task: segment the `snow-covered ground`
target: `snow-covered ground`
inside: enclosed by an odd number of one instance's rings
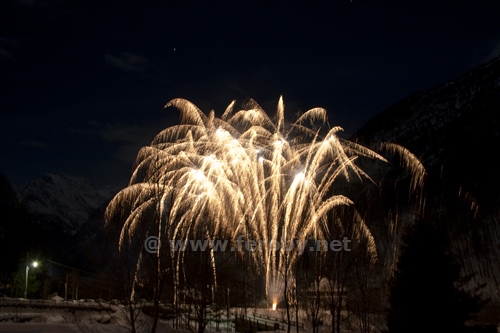
[[[41,301],[1,298],[0,303],[0,332],[73,332],[96,333],[115,333],[130,332],[130,325],[126,315],[126,308],[122,305],[102,304],[95,302],[49,301]],[[210,320],[205,329],[205,333],[235,333],[234,316],[244,316],[252,322],[264,323],[268,324],[271,331],[274,324],[279,323],[280,331],[284,332],[287,328],[285,321],[286,314],[284,309],[273,310],[261,308],[246,308],[231,308],[229,318],[225,309],[217,313],[208,309],[207,316]],[[193,317],[186,312],[178,329],[174,329],[175,325],[173,320],[159,320],[157,332],[180,333],[189,333],[196,332],[196,323]],[[138,311],[136,326],[138,333],[151,332],[152,318]],[[299,333],[306,333],[313,332],[305,314],[302,310],[299,314]],[[331,332],[328,326],[319,327],[319,333]],[[297,332],[297,327],[292,325],[292,332]],[[358,331],[353,329],[344,331],[349,333]],[[375,326],[373,332],[378,332]],[[292,311],[293,319],[296,314]],[[496,331],[500,332],[500,325]]]
[[[50,301],[1,298],[0,303],[0,332],[6,331],[53,332],[99,332],[112,333],[129,332],[130,325],[126,315],[126,308],[122,305],[101,304],[96,302]],[[234,333],[234,314],[244,315],[245,310],[232,308],[228,318],[226,310],[221,311],[217,314],[209,310],[207,314],[208,323],[205,330],[208,333],[213,332]],[[159,320],[157,332],[169,332],[186,333],[196,329],[196,323],[193,317],[185,313],[179,329],[173,329],[174,324],[173,320]],[[262,323],[267,322],[270,328],[277,322],[281,322],[283,314],[278,311],[273,311],[265,309],[247,309],[247,318]],[[140,312],[137,317],[136,322],[137,332],[150,332],[152,322],[152,318]],[[285,328],[285,324],[281,323],[281,328]],[[300,329],[300,333],[308,330]],[[187,328],[191,325],[191,330]]]

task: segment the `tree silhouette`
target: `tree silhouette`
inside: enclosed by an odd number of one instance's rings
[[[24,297],[24,293],[26,285],[26,276],[23,272],[17,271],[12,275],[11,294],[9,294],[13,297]],[[41,285],[41,282],[37,280],[35,274],[31,273],[28,276],[27,291],[28,297],[32,297],[39,289]]]
[[[446,234],[434,227],[428,222],[423,221],[408,228],[404,238],[404,242],[394,276],[389,280],[389,304],[387,314],[387,333],[407,332],[467,332],[471,330],[464,324],[473,317],[487,302],[481,298],[480,291],[484,286],[476,286],[473,290],[469,291],[465,288],[471,280],[472,276],[461,276],[461,268],[449,250]]]

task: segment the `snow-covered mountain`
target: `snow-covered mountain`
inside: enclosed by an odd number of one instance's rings
[[[43,223],[49,228],[58,228],[67,234],[74,235],[85,221],[86,222],[93,211],[99,208],[112,198],[116,191],[113,187],[103,188],[98,187],[82,177],[75,177],[60,173],[48,173],[37,179],[26,184],[18,189],[18,197],[20,202],[24,203],[29,212]]]
[[[452,241],[453,250],[458,257],[465,271],[474,274],[478,282],[487,284],[485,292],[498,303],[500,299],[500,246],[500,175],[496,158],[500,144],[500,56],[451,81],[423,91],[417,92],[397,103],[371,120],[355,134],[354,140],[369,146],[379,142],[390,142],[402,145],[419,157],[427,171],[424,193],[425,203],[421,215],[444,228]],[[381,196],[381,201],[391,202],[391,193]],[[404,198],[403,192],[392,196],[399,199]],[[378,219],[391,219],[379,215]],[[393,178],[389,182],[396,183]]]
[[[355,137],[366,143],[377,142],[391,142],[400,144],[408,148],[420,158],[428,169],[440,164],[447,160],[457,147],[452,147],[455,143],[466,141],[473,134],[483,137],[486,133],[494,137],[500,135],[499,119],[500,109],[500,56],[451,81],[423,91],[417,92],[397,103],[368,121],[366,125],[356,133]]]
[[[500,174],[495,160],[500,144],[500,56],[476,68],[454,80],[414,94],[392,106],[372,119],[356,133],[354,139],[366,145],[381,142],[390,142],[399,144],[407,148],[421,160],[429,174],[427,184],[437,194],[443,194],[445,184],[447,191],[454,191],[453,195],[471,199],[468,203],[473,205],[482,217],[497,213],[500,209]]]

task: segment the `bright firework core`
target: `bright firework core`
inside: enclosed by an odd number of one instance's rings
[[[139,151],[129,186],[116,195],[107,208],[106,219],[109,223],[116,214],[126,211],[128,216],[122,227],[119,248],[125,249],[137,227],[149,223],[150,235],[156,235],[160,239],[235,239],[240,235],[246,235],[250,239],[259,239],[267,243],[277,241],[282,243],[334,238],[329,229],[327,213],[339,206],[352,205],[351,200],[341,195],[332,195],[331,190],[339,177],[348,181],[352,178],[370,178],[354,163],[359,156],[386,161],[382,156],[358,144],[340,138],[335,134],[343,129],[339,127],[329,128],[326,109],[314,108],[305,112],[293,124],[285,124],[283,99],[280,97],[275,118],[270,118],[254,100],[247,102],[244,110],[234,112],[234,100],[219,119],[213,111],[206,115],[188,100],[174,98],[165,107],[175,107],[181,111],[181,124],[164,129],[153,139],[152,143]],[[254,256],[246,274],[258,274],[264,279],[267,298],[273,301],[273,310],[283,294],[284,275],[290,277],[298,253],[263,249],[267,253],[245,252],[244,256]],[[353,240],[366,240],[370,252],[375,253],[374,239],[363,220],[358,219]],[[182,254],[172,252],[167,257],[172,261],[166,264],[178,268],[170,271],[181,272],[184,263]],[[215,286],[217,279],[217,261],[212,253],[212,272]],[[149,222],[152,211],[158,217],[155,223]],[[169,247],[162,247],[162,251],[170,251]],[[182,279],[178,273],[173,279]]]

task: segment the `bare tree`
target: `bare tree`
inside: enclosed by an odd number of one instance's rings
[[[376,315],[382,315],[383,311],[382,302],[382,294],[377,286],[384,284],[377,271],[376,258],[374,254],[366,251],[364,245],[360,244],[353,249],[353,259],[354,263],[350,272],[349,285],[349,301],[347,305],[347,309],[354,314],[354,325],[360,333],[370,333],[373,325],[378,322],[374,319]]]
[[[301,292],[302,306],[307,316],[308,321],[311,325],[313,333],[317,333],[319,327],[322,323],[322,318],[324,313],[323,304],[324,293],[322,283],[323,282],[322,276],[326,273],[324,269],[325,263],[325,252],[316,252],[314,256],[313,260],[307,260],[307,255],[302,258],[303,265],[301,270],[302,280],[306,286]]]
[[[186,300],[189,304],[196,323],[196,333],[204,333],[207,326],[211,319],[208,315],[209,309],[208,305],[211,303],[213,297],[212,290],[214,283],[212,277],[212,266],[210,256],[207,251],[191,252],[192,251],[185,253],[184,263],[185,271],[184,279],[186,288],[185,289],[185,294],[188,299]]]

